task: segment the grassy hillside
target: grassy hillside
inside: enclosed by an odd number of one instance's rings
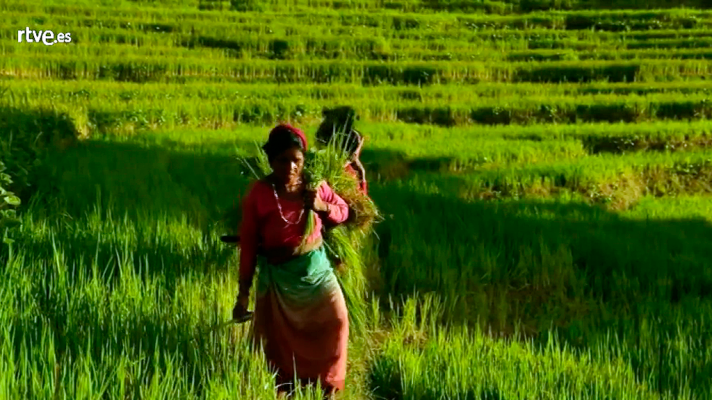
[[[367,137],[363,157],[372,198],[387,217],[367,253],[369,280],[367,334],[351,336],[346,399],[558,399],[562,398],[705,399],[712,397],[712,245],[712,131],[709,75],[712,70],[712,14],[701,1],[424,1],[321,0],[213,2],[199,0],[27,2],[8,0],[0,8],[0,160],[9,179],[0,176],[5,203],[13,192],[22,200],[17,212],[21,222],[0,249],[0,398],[273,399],[274,381],[261,354],[250,351],[245,339],[249,325],[210,330],[228,319],[237,293],[238,252],[218,240],[236,229],[230,219],[248,184],[237,156],[250,156],[275,123],[284,119],[304,129],[312,140],[324,106],[353,105],[361,117],[356,125]],[[71,33],[72,42],[49,45],[17,41],[18,29]],[[318,398],[311,387],[295,398]]]

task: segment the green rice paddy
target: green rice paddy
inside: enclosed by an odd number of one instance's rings
[[[237,158],[253,156],[273,125],[284,119],[306,130],[312,142],[324,106],[352,105],[361,117],[356,126],[367,136],[363,152],[370,194],[386,218],[364,254],[367,263],[366,326],[351,336],[346,399],[712,399],[712,83],[712,14],[702,1],[495,0],[470,2],[421,0],[271,0],[39,1],[0,1],[0,158],[13,184],[0,183],[22,199],[17,215],[23,224],[5,232],[12,241],[0,245],[0,399],[273,399],[274,379],[261,352],[252,350],[245,339],[249,324],[210,330],[230,318],[237,290],[239,252],[218,240],[237,229],[228,222],[249,182]],[[71,33],[71,43],[18,43],[16,31],[26,29]],[[27,152],[42,137],[78,136],[77,142],[58,140],[38,153]],[[315,388],[303,388],[294,398],[318,399]]]

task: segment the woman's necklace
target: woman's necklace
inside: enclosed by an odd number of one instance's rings
[[[296,225],[300,223],[302,219],[304,213],[304,209],[303,207],[298,218],[297,222],[291,222],[286,219],[283,213],[275,185],[272,182],[273,191],[275,199],[277,203],[278,209],[281,217],[283,221],[289,225]]]

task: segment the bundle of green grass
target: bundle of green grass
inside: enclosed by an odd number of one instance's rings
[[[360,191],[357,179],[344,169],[349,157],[349,139],[351,135],[341,132],[333,132],[334,139],[325,148],[317,150],[311,149],[305,153],[304,175],[308,189],[315,190],[325,181],[349,206],[349,217],[345,222],[335,227],[325,229],[323,233],[324,243],[329,257],[337,272],[337,277],[342,287],[349,311],[351,330],[357,334],[363,333],[365,326],[366,305],[365,296],[367,287],[365,269],[366,254],[370,237],[373,233],[374,224],[382,220],[378,209],[371,199]],[[263,149],[257,144],[257,157],[251,159],[239,157],[249,172],[257,179],[263,179],[272,172],[267,156]],[[310,236],[315,228],[315,214],[313,210],[308,210],[304,239]]]

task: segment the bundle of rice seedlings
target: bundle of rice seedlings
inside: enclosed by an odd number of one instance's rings
[[[359,190],[357,179],[344,170],[349,155],[346,149],[346,135],[337,132],[335,135],[342,137],[331,141],[325,149],[318,150],[310,149],[305,155],[304,175],[308,189],[315,190],[325,181],[349,206],[349,219],[336,227],[326,227],[322,233],[329,258],[335,267],[349,310],[351,330],[356,334],[363,333],[366,323],[366,303],[364,298],[366,293],[365,262],[366,240],[373,232],[374,224],[381,221],[382,217],[373,201]],[[265,151],[257,144],[257,157],[251,159],[243,157],[239,157],[246,169],[257,179],[263,179],[272,172]],[[315,212],[309,209],[304,235],[305,241],[315,229]]]

